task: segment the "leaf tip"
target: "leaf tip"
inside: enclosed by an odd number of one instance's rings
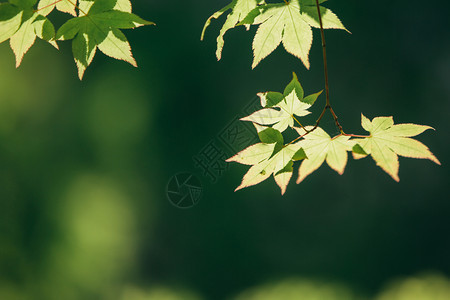
[[[431,155],[431,157],[429,159],[438,165],[441,165],[441,162],[433,155]]]
[[[233,161],[234,156],[231,157],[225,160],[225,162],[230,163],[228,162],[233,162],[234,160]]]
[[[298,78],[295,72],[293,70],[292,74],[293,76],[293,80],[297,80],[298,82]]]
[[[244,188],[245,187],[241,185],[243,184],[240,185],[233,191],[236,192]]]
[[[310,70],[310,64],[307,60],[305,63],[304,61],[304,64],[307,70]]]
[[[18,57],[17,56],[16,61],[15,67],[18,68],[20,65],[22,60],[23,59]]]
[[[257,60],[255,56],[252,63],[252,69],[256,69],[255,68],[259,63],[261,60],[262,59],[258,60]]]

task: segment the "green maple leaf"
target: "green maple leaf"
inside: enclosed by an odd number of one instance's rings
[[[264,108],[248,116],[241,119],[243,121],[250,121],[262,125],[273,125],[273,128],[281,132],[282,132],[288,127],[293,127],[294,125],[295,115],[300,117],[310,114],[310,113],[307,109],[312,106],[321,92],[303,98],[304,92],[302,87],[295,73],[293,73],[293,79],[286,87],[283,94],[275,92],[259,93],[258,95],[261,100],[261,104]]]
[[[36,3],[37,0],[9,0],[9,3],[4,3],[0,4],[0,43],[10,39],[10,46],[15,55],[16,61],[16,67],[19,67],[24,56],[34,43],[37,37],[46,41],[53,45],[55,48],[59,48],[54,40],[55,32],[53,24],[43,15],[39,11],[35,11],[33,7]]]
[[[286,3],[267,4],[259,6],[249,13],[245,19],[238,24],[248,25],[260,24],[253,41],[253,50],[254,58],[252,68],[254,68],[266,57],[271,53],[282,43],[287,52],[301,59],[306,68],[309,69],[309,53],[312,43],[313,37],[311,27],[320,27],[317,9],[315,1],[299,0],[292,0]],[[328,29],[332,28],[337,29],[346,29],[336,15],[326,8],[320,7],[321,12],[323,28]]]
[[[268,144],[261,143],[250,146],[234,156],[226,160],[228,162],[237,162],[242,164],[253,165],[244,176],[240,185],[237,187],[235,191],[258,184],[270,177],[272,175],[274,175],[276,182],[280,187],[283,195],[287,185],[292,175],[291,167],[294,156],[301,150],[298,143],[286,145],[277,150],[277,143]]]
[[[216,56],[219,61],[221,59],[222,51],[224,44],[224,36],[227,31],[233,28],[247,16],[249,12],[253,10],[257,5],[265,3],[264,0],[233,0],[230,4],[215,13],[209,17],[205,23],[201,36],[201,40],[203,40],[205,32],[208,27],[213,19],[217,19],[224,13],[229,10],[231,10],[231,13],[229,13],[225,22],[217,38],[217,45]]]
[[[134,28],[145,25],[154,25],[154,23],[142,19],[136,15],[131,13],[131,5],[128,5],[129,1],[118,0],[105,0],[87,1],[81,0],[79,3],[79,17],[71,19],[61,26],[56,35],[57,39],[62,40],[72,40],[72,49],[74,57],[78,70],[79,79],[82,79],[85,71],[92,61],[97,49],[98,49],[106,55],[119,60],[123,60],[137,67],[135,60],[132,55],[131,48],[125,36],[120,30]]]
[[[349,136],[340,135],[332,139],[322,128],[318,127],[315,130],[305,135],[303,141],[302,139],[299,143],[308,158],[303,160],[300,166],[298,180],[297,178],[297,183],[299,183],[316,170],[326,161],[330,167],[341,175],[343,174],[348,158],[347,151],[352,151],[354,143]],[[295,128],[300,135],[303,135],[307,132],[302,128]],[[312,130],[314,126],[305,126],[306,130]]]
[[[399,169],[398,155],[413,158],[428,159],[440,165],[439,161],[430,151],[427,146],[416,140],[409,138],[420,134],[429,129],[434,129],[429,126],[410,124],[398,124],[394,125],[393,117],[376,117],[371,121],[363,115],[361,115],[362,121],[361,123],[363,128],[370,133],[370,137],[355,140],[358,146],[354,148],[355,153],[354,156],[356,159],[370,155],[378,165],[396,181],[399,181],[398,173]]]

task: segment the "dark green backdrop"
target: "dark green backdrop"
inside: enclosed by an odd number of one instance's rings
[[[222,61],[216,62],[215,39],[223,20],[215,21],[206,33],[206,41],[199,42],[203,23],[210,14],[226,5],[228,1],[134,1],[134,12],[158,25],[127,31],[139,69],[97,54],[82,83],[78,80],[69,42],[62,42],[59,52],[41,41],[29,51],[19,69],[14,69],[14,57],[7,43],[0,44],[0,299],[230,299],[253,287],[267,297],[244,294],[241,299],[291,299],[283,295],[293,289],[292,299],[350,299],[349,292],[356,298],[373,299],[390,289],[401,289],[402,283],[395,284],[395,278],[421,277],[403,290],[410,291],[421,284],[431,291],[450,289],[450,272],[448,135],[450,84],[450,6],[446,0],[427,4],[422,1],[330,1],[325,4],[338,14],[352,34],[341,31],[326,31],[329,59],[331,99],[344,127],[355,133],[363,133],[359,125],[361,112],[369,117],[393,115],[396,122],[426,124],[436,128],[419,137],[442,162],[441,168],[429,161],[400,158],[400,183],[396,183],[369,159],[349,162],[344,175],[340,176],[325,165],[299,185],[292,182],[283,198],[272,178],[256,187],[233,193],[247,167],[234,164],[215,183],[211,183],[194,164],[192,158],[227,126],[260,91],[282,90],[295,70],[307,94],[323,89],[322,57],[319,31],[315,30],[309,71],[296,59],[279,48],[255,69],[251,70],[251,43],[255,28],[247,32],[242,28],[227,32]],[[197,206],[187,210],[176,209],[166,198],[166,184],[173,175],[182,171],[197,173],[203,185],[203,195]],[[387,295],[383,300],[416,299]],[[333,296],[313,296],[327,288]],[[328,117],[323,124],[332,128],[333,121]],[[437,298],[424,291],[424,300]]]

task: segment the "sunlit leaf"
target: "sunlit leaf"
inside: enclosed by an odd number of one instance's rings
[[[285,167],[274,175],[274,177],[275,181],[280,188],[281,189],[281,193],[283,196],[286,191],[287,186],[293,174],[293,161],[290,161]]]
[[[253,50],[254,58],[252,66],[254,68],[266,57],[271,53],[282,43],[286,51],[302,60],[306,68],[309,69],[309,53],[313,38],[311,26],[317,27],[318,15],[316,6],[311,5],[311,1],[292,0],[287,2],[262,5],[257,7],[252,11],[248,15],[240,24],[250,25],[255,25],[259,24],[253,43]],[[333,28],[338,29],[345,29],[339,19],[328,9],[321,7],[323,23],[325,29]]]
[[[347,151],[351,151],[354,144],[354,142],[350,140],[350,137],[342,135],[332,138],[321,128],[319,127],[313,131],[304,136],[304,140],[300,140],[299,144],[305,152],[307,159],[304,159],[300,165],[299,174],[297,181],[298,184],[305,179],[310,174],[316,170],[326,161],[330,167],[341,175],[343,174],[347,162],[348,156]],[[304,129],[300,128],[295,128],[300,135],[304,135],[306,133]],[[314,126],[307,126],[305,130],[312,130]]]
[[[398,155],[413,158],[429,159],[437,164],[440,164],[439,160],[435,157],[425,145],[418,141],[410,138],[419,134],[429,129],[434,129],[431,127],[422,125],[410,124],[400,124],[394,125],[393,117],[376,117],[371,121],[362,114],[362,127],[370,133],[370,137],[356,140],[365,153],[372,156],[377,164],[396,181],[399,181],[398,172],[399,168]]]
[[[222,55],[222,51],[224,44],[224,36],[227,31],[233,28],[248,15],[248,13],[254,9],[257,5],[265,3],[264,0],[233,0],[230,4],[226,6],[209,17],[204,26],[201,36],[201,40],[203,40],[205,32],[208,27],[213,19],[218,19],[221,15],[229,10],[231,10],[227,17],[223,26],[220,31],[219,35],[217,38],[217,45],[216,56],[219,61]]]
[[[282,149],[271,156],[252,166],[244,176],[241,184],[237,187],[235,191],[239,190],[243,188],[255,185],[269,178],[272,174],[276,174],[282,170],[289,164],[291,163],[293,157],[301,147],[297,144],[290,144],[283,147]],[[285,177],[283,181],[280,177],[278,182],[286,182]]]
[[[297,97],[295,90],[292,90],[289,95],[288,95],[281,101],[277,105],[273,106],[275,108],[264,108],[248,116],[240,119],[244,121],[250,121],[262,125],[273,125],[273,128],[281,132],[283,132],[288,126],[293,127],[295,115],[301,117],[311,113],[307,110],[311,105],[303,102]]]
[[[38,11],[36,12],[33,7],[36,3],[37,0],[10,0],[9,3],[4,3],[0,4],[0,43],[9,39],[11,48],[15,54],[16,62],[16,67],[19,67],[24,56],[34,43],[37,37],[47,41],[55,47],[58,47],[54,40],[55,30],[52,23],[43,15]]]
[[[271,156],[273,152],[275,147],[275,143],[271,144],[259,143],[251,146],[245,149],[238,153],[234,156],[226,160],[226,162],[237,162],[241,164],[252,165],[258,164],[260,162],[267,159]]]
[[[45,16],[47,16],[52,10],[56,8],[57,10],[62,12],[72,14],[70,15],[76,16],[76,6],[77,0],[40,0],[38,4],[38,9],[39,13]]]

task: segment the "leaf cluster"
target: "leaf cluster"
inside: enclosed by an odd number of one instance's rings
[[[252,122],[258,132],[261,142],[251,146],[243,150],[227,160],[227,162],[236,162],[251,166],[236,190],[258,184],[273,175],[276,182],[284,195],[287,186],[293,175],[295,161],[301,161],[298,173],[297,183],[302,182],[305,178],[316,170],[325,162],[339,174],[343,175],[348,159],[348,152],[352,152],[355,159],[359,159],[370,155],[376,163],[395,180],[399,182],[398,171],[399,167],[398,156],[428,159],[440,165],[439,161],[425,145],[411,137],[417,135],[432,127],[413,124],[400,124],[394,125],[393,117],[376,117],[371,121],[361,114],[362,127],[371,134],[366,136],[342,134],[332,137],[316,124],[305,127],[297,120],[309,113],[308,108],[314,104],[321,92],[304,97],[303,89],[294,72],[292,80],[282,93],[273,92],[259,93],[262,109],[240,120]],[[283,136],[283,132],[288,129],[294,130],[299,136],[286,144]]]
[[[244,25],[248,28],[252,25],[258,26],[252,45],[254,58],[252,68],[254,68],[266,57],[271,54],[281,43],[287,52],[301,59],[306,68],[309,69],[309,54],[313,39],[312,28],[320,28],[319,19],[319,14],[317,9],[315,0],[296,0],[284,1],[277,3],[267,3],[263,0],[235,0],[227,6],[213,14],[205,23],[201,38],[203,40],[206,29],[210,24],[212,19],[216,19],[226,12],[230,11],[221,30],[217,39],[217,47],[216,56],[220,61],[224,44],[224,36],[227,31],[240,25]],[[320,10],[322,18],[322,26],[326,29],[340,29],[347,30],[337,16],[329,9],[321,6]],[[327,0],[320,0],[320,4]]]
[[[125,36],[120,29],[128,29],[146,25],[153,25],[154,23],[144,20],[132,13],[132,8],[130,0],[39,0],[9,0],[9,2],[0,3],[0,43],[8,40],[16,58],[16,67],[19,67],[24,56],[34,43],[37,37],[49,43],[58,50],[57,41],[72,40],[72,51],[78,70],[79,79],[82,79],[85,71],[92,61],[97,49],[106,55],[113,58],[126,61],[136,67],[136,63],[131,52],[131,48]],[[52,23],[47,16],[54,11],[59,11],[72,16],[57,31]]]

